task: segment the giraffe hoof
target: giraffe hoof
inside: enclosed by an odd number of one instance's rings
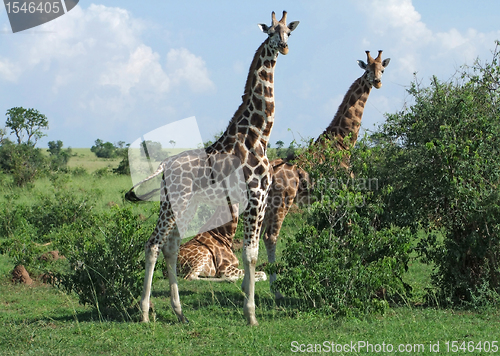
[[[253,327],[254,326],[259,326],[259,325],[258,321],[254,318],[250,320],[249,320],[247,324],[248,325]]]
[[[183,314],[180,316],[178,316],[178,320],[180,323],[187,324],[189,323],[189,321]]]

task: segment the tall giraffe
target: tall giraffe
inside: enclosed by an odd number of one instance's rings
[[[239,268],[239,261],[232,251],[233,237],[235,235],[238,223],[238,204],[235,204],[230,207],[231,215],[231,221],[226,223],[217,220],[223,215],[223,211],[216,211],[212,217],[200,230],[203,233],[198,233],[195,237],[180,246],[178,256],[178,264],[180,268],[180,273],[185,279],[192,280],[217,281],[236,281],[244,276],[244,271]],[[265,272],[255,272],[255,282],[268,280]],[[218,226],[210,230],[207,226]],[[205,277],[200,279],[200,276]]]
[[[245,295],[243,311],[249,325],[258,325],[255,313],[255,270],[258,254],[258,246],[269,186],[271,182],[271,167],[266,154],[267,146],[274,120],[274,69],[279,52],[285,56],[288,52],[288,36],[299,25],[297,20],[286,25],[286,11],[283,11],[282,19],[278,22],[273,11],[271,27],[260,23],[261,30],[269,36],[257,50],[252,61],[246,82],[241,104],[235,113],[223,135],[212,145],[204,149],[191,150],[169,158],[162,162],[154,174],[133,186],[125,195],[126,199],[133,201],[142,200],[134,192],[135,187],[163,173],[160,195],[160,212],[155,230],[145,246],[145,282],[140,304],[143,322],[149,322],[150,295],[153,273],[158,256],[161,250],[166,260],[171,296],[171,304],[179,321],[188,322],[182,311],[179,297],[176,270],[177,258],[181,237],[185,232],[185,227],[192,218],[197,208],[197,203],[206,203],[219,206],[226,204],[231,205],[230,198],[241,190],[241,184],[216,189],[210,186],[210,182],[222,182],[227,176],[227,170],[234,166],[234,157],[241,163],[248,202],[243,213],[245,224],[243,251],[244,276],[242,286]],[[173,190],[176,194],[175,198],[183,209],[181,213],[175,214],[169,193]]]
[[[301,168],[282,159],[278,159],[271,162],[273,169],[273,179],[268,196],[268,202],[261,232],[263,236],[267,252],[269,263],[275,262],[276,244],[283,221],[294,201],[303,204],[309,202],[309,192],[308,187],[310,183],[308,173]],[[377,57],[373,59],[368,51],[366,51],[368,64],[358,59],[357,64],[365,70],[364,74],[353,82],[343,99],[333,119],[329,125],[316,141],[314,145],[320,143],[323,137],[334,138],[338,149],[345,150],[344,138],[351,134],[350,140],[352,145],[356,143],[361,123],[364,108],[372,87],[379,89],[382,85],[381,78],[384,70],[390,62],[390,58],[382,60],[382,51],[380,50]],[[276,274],[271,274],[269,278],[272,292],[272,285],[276,279]],[[282,297],[279,291],[274,291],[277,299]],[[342,166],[347,166],[345,162],[341,162]]]

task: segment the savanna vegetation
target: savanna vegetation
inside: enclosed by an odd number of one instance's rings
[[[258,328],[245,327],[242,312],[243,297],[238,284],[180,280],[180,297],[191,324],[178,325],[168,303],[169,288],[158,263],[153,286],[153,316],[151,324],[138,324],[137,301],[142,290],[144,258],[143,245],[155,226],[158,210],[158,203],[126,204],[121,197],[131,184],[128,174],[127,146],[122,142],[115,144],[98,139],[91,149],[68,149],[59,141],[51,141],[47,150],[36,146],[50,120],[34,109],[14,108],[8,111],[5,126],[0,132],[0,354],[180,354],[284,354],[314,350],[339,350],[336,345],[350,345],[339,352],[374,355],[383,344],[387,353],[399,351],[431,354],[435,351],[468,354],[497,353],[499,341],[500,259],[500,104],[499,99],[500,71],[498,47],[489,62],[477,60],[472,66],[465,66],[450,80],[431,78],[428,84],[415,79],[408,89],[410,100],[399,112],[387,114],[386,122],[347,151],[338,152],[330,145],[306,152],[307,160],[301,163],[311,174],[313,203],[308,207],[294,208],[285,221],[278,247],[278,262],[264,267],[267,272],[278,272],[277,286],[285,298],[276,302],[267,282],[256,283]],[[269,157],[291,157],[299,145],[277,142],[269,151]],[[31,286],[12,282],[12,270],[22,264],[32,279]],[[340,161],[349,159],[351,170],[338,169]],[[261,247],[258,264],[265,262],[266,253]]]

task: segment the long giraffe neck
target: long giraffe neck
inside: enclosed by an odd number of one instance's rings
[[[329,135],[331,139],[335,136],[337,139],[337,146],[342,149],[346,148],[343,142],[344,138],[351,134],[350,143],[354,144],[356,143],[366,102],[371,90],[371,84],[368,82],[366,73],[355,80],[345,95],[341,104],[338,109],[338,110],[330,124],[318,139],[318,141],[323,137]]]
[[[274,97],[274,72],[278,51],[269,45],[269,39],[266,39],[257,50],[252,61],[246,82],[245,89],[242,99],[242,103],[237,110],[224,133],[212,147],[218,151],[231,151],[235,145],[244,145],[245,149],[251,151],[260,155],[264,155],[266,150],[274,120],[274,110],[275,106]]]

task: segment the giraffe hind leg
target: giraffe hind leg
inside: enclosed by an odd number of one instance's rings
[[[171,241],[171,244],[165,244],[162,250],[166,261],[168,277],[169,279],[171,299],[171,305],[173,310],[177,317],[179,322],[186,323],[190,322],[184,315],[182,311],[179,294],[178,287],[176,271],[178,249],[178,245],[176,241]],[[180,242],[180,236],[179,239]]]

